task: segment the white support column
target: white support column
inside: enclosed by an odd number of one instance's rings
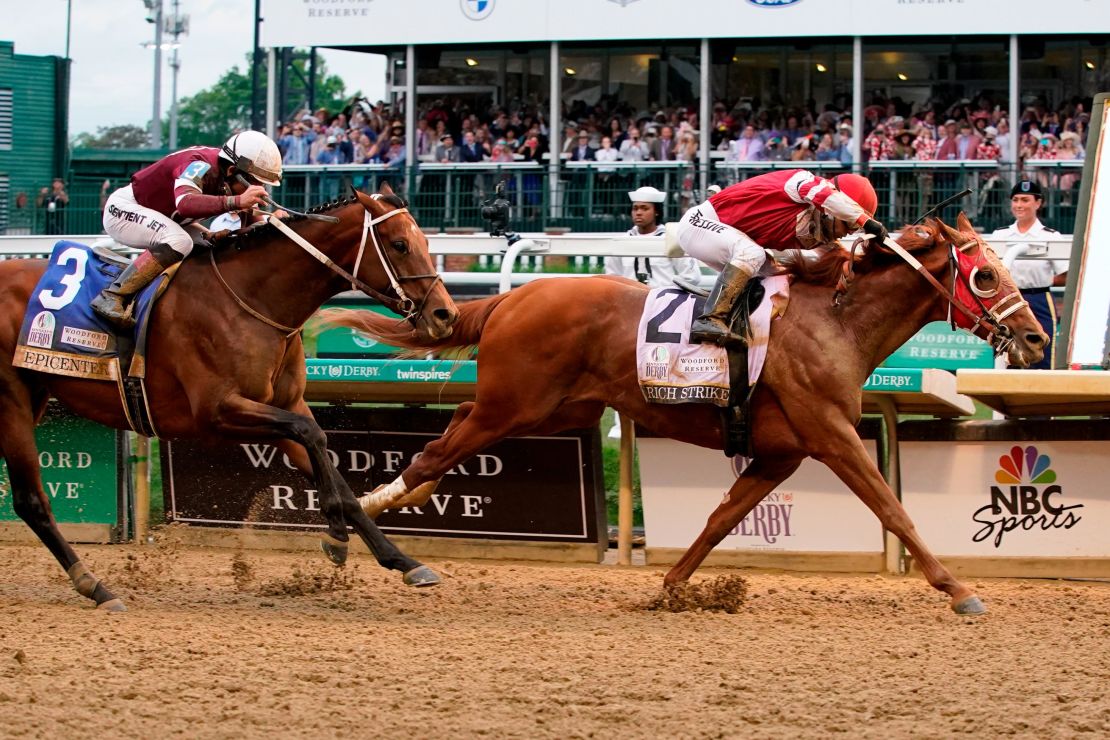
[[[700,142],[699,151],[700,171],[699,186],[704,199],[709,182],[709,174],[711,165],[710,152],[711,120],[710,122],[711,68],[710,41],[705,37],[701,41],[700,56],[700,72],[699,76],[700,98],[699,120],[700,124]]]
[[[276,78],[276,48],[270,47],[267,52],[267,87],[266,110],[266,135],[271,137],[275,136],[276,116],[276,89],[277,85]]]
[[[1018,119],[1020,114],[1020,44],[1018,34],[1010,35],[1009,62],[1009,136],[1007,157],[1014,168],[1014,177],[1017,178],[1019,145],[1020,141],[1020,127]]]
[[[412,174],[417,163],[416,150],[416,121],[417,107],[416,90],[417,74],[415,49],[414,45],[410,44],[406,46],[405,67],[405,136],[406,158],[404,173],[405,193],[407,198],[412,198],[413,189]]]
[[[863,117],[863,103],[864,89],[862,47],[862,38],[857,36],[853,38],[853,56],[852,60],[853,78],[852,118],[853,124],[852,135],[852,166],[853,172],[860,172],[862,163],[862,142],[864,134]]]
[[[562,70],[560,62],[560,48],[558,42],[552,42],[550,46],[550,99],[549,122],[549,170],[550,216],[554,218],[561,216],[562,212],[557,203],[561,204],[564,194],[558,194],[559,176],[561,162],[560,155],[562,148],[561,99],[561,84]]]

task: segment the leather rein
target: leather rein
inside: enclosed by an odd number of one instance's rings
[[[352,288],[368,295],[402,316],[402,320],[413,322],[421,312],[431,292],[431,288],[426,291],[419,305],[408,296],[400,283],[405,281],[431,279],[441,282],[442,278],[437,272],[414,275],[401,275],[390,260],[377,231],[376,225],[396,215],[409,213],[408,208],[397,208],[374,218],[364,206],[362,234],[353,272],[348,272],[315,246],[284,223],[271,215],[265,220],[331,271],[350,283]],[[358,277],[358,272],[366,250],[368,234],[396,297],[388,295],[374,288]],[[242,309],[256,319],[290,336],[299,331],[301,327],[290,327],[272,320],[251,307],[238,295],[221,274],[215,258],[215,250],[209,250],[210,260],[218,280]],[[371,198],[380,199],[381,194],[373,194]]]

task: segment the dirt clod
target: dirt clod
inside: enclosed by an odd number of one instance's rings
[[[237,591],[243,592],[248,591],[255,581],[254,565],[246,558],[242,552],[237,552],[232,558],[231,569],[233,580]]]
[[[723,612],[733,614],[738,613],[744,605],[748,590],[748,583],[743,577],[735,575],[722,575],[707,581],[693,582],[686,582],[664,587],[662,591],[647,602],[643,608],[649,611],[683,612],[692,611]]]

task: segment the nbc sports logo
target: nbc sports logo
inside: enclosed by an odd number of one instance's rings
[[[495,4],[495,0],[460,0],[461,9],[464,15],[471,20],[480,21],[485,19],[491,15],[494,9]]]
[[[1017,484],[1021,483],[1042,484],[1055,483],[1057,474],[1050,468],[1051,460],[1047,455],[1040,454],[1035,446],[1031,445],[1023,449],[1019,446],[1014,446],[1008,455],[1004,455],[999,458],[999,468],[995,474],[995,480],[1001,484]]]
[[[972,514],[973,521],[981,525],[972,538],[975,543],[991,539],[996,549],[1000,547],[1006,534],[1017,531],[1070,529],[1082,520],[1077,510],[1084,504],[1065,505],[1061,500],[1064,494],[1063,487],[1057,483],[1057,474],[1051,467],[1051,458],[1033,445],[1023,447],[1016,445],[999,458],[999,466],[994,475],[995,485],[990,485],[990,502]]]

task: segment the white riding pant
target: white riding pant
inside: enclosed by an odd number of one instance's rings
[[[713,206],[707,201],[689,209],[680,219],[677,234],[679,244],[687,254],[700,260],[719,272],[727,264],[731,264],[751,275],[757,274],[767,258],[764,248],[738,229],[721,222]]]
[[[193,238],[184,227],[158,212],[137,203],[133,193],[132,186],[128,185],[112,193],[107,200],[103,214],[103,225],[106,233],[118,243],[132,248],[147,249],[157,244],[165,244],[184,257],[189,255],[193,248]]]

